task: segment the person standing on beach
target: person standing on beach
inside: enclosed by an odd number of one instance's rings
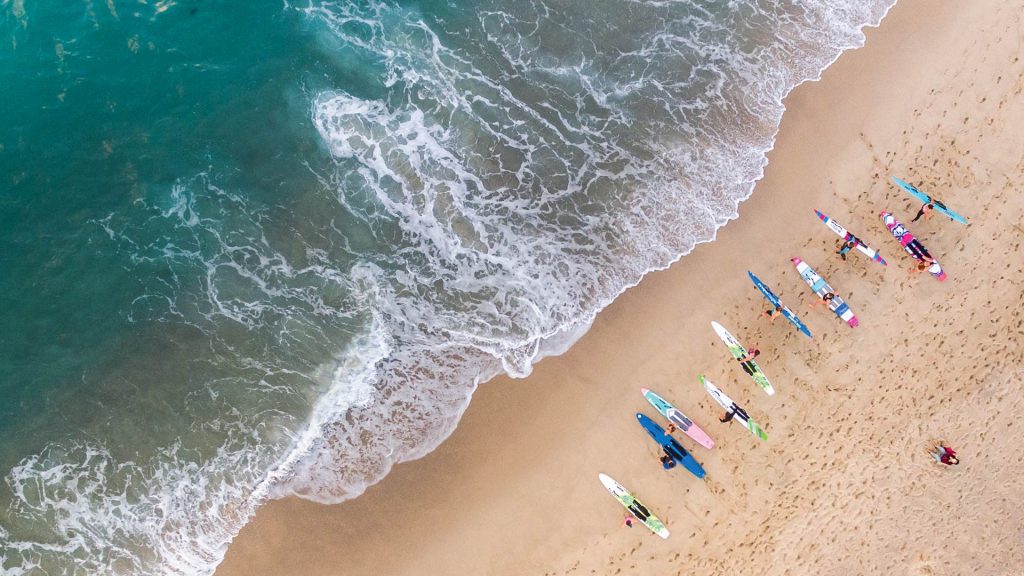
[[[846,254],[857,245],[856,241],[851,239],[847,241],[840,241],[840,245],[839,249],[836,253],[845,261],[847,258]]]
[[[773,310],[768,310],[762,313],[762,316],[766,316],[770,319],[773,324],[776,318],[776,317],[782,314],[782,306],[775,306]]]
[[[753,360],[760,355],[760,349],[753,347],[747,350],[746,356],[736,359],[747,374],[752,376],[756,373],[756,369],[753,364]]]
[[[814,308],[819,305],[823,305],[827,308],[835,297],[835,294],[830,292],[826,292],[820,299],[816,299],[809,303],[807,307]]]
[[[916,215],[911,221],[912,223],[915,222],[923,216],[926,221],[931,217],[931,212],[935,209],[934,201],[927,203],[923,204]]]
[[[719,418],[720,422],[726,423],[732,420],[736,415],[740,415],[744,419],[749,419],[749,417],[745,411],[740,407],[737,404],[733,403],[730,409],[725,412],[723,416]]]
[[[623,527],[632,528],[634,524],[634,519],[632,515],[626,514],[623,521],[622,526]]]
[[[940,441],[936,446],[929,451],[929,454],[939,462],[950,466],[959,464],[959,460],[955,451],[951,448],[945,445],[944,441]]]
[[[922,260],[912,268],[910,270],[911,275],[919,273],[926,270],[935,262],[934,258],[924,256]]]
[[[664,470],[670,470],[678,464],[676,462],[669,454],[665,453],[660,459],[662,465]]]

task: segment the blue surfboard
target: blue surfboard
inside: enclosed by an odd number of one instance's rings
[[[705,475],[705,471],[697,461],[672,437],[666,433],[660,426],[647,416],[641,413],[637,413],[636,416],[639,423],[648,433],[663,449],[667,454],[698,478],[703,478]]]
[[[803,333],[810,338],[813,336],[805,324],[787,307],[783,305],[778,297],[762,282],[755,276],[752,272],[748,271],[748,275],[756,287],[773,306],[782,308],[782,314],[795,326]]]
[[[941,212],[951,219],[962,224],[968,224],[968,220],[964,217],[946,207],[942,202],[935,199],[908,183],[893,175],[892,180],[906,191],[923,203],[927,204],[932,202],[935,210]]]

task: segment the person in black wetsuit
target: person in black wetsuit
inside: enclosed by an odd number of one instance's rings
[[[934,201],[927,203],[923,204],[916,215],[911,221],[912,223],[915,222],[923,216],[927,220],[931,217],[931,213],[935,207]]]
[[[740,415],[744,419],[749,419],[749,418],[745,411],[737,405],[738,404],[733,403],[730,409],[726,411],[722,418],[721,416],[719,420],[724,423],[731,421],[736,415]]]

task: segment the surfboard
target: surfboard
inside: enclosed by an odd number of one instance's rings
[[[782,304],[779,298],[761,281],[751,272],[748,270],[748,274],[753,283],[766,299],[774,306],[782,308],[782,314],[800,331],[810,338],[812,336],[810,331],[796,315],[792,310]]]
[[[607,490],[635,517],[653,532],[664,539],[671,535],[669,531],[661,520],[647,509],[635,496],[615,480],[603,473],[599,473],[599,479]]]
[[[952,220],[967,225],[968,221],[966,218],[951,210],[940,201],[921,191],[912,185],[894,176],[893,175],[892,180],[906,191],[924,204],[932,203],[935,210],[944,214]]]
[[[739,341],[721,325],[715,321],[711,321],[711,325],[718,336],[725,344],[734,358],[738,360],[747,356],[747,351]],[[773,395],[775,391],[767,377],[753,359],[740,364],[744,371],[769,395]]]
[[[859,325],[859,321],[846,303],[836,294],[834,289],[818,274],[805,262],[798,258],[791,258],[798,272],[811,289],[819,298],[823,298],[826,293],[831,293],[835,296],[828,303],[828,308],[834,312],[840,319],[848,323],[849,327],[855,327]]]
[[[641,391],[645,399],[671,423],[699,444],[709,449],[713,448],[714,443],[710,436],[688,418],[681,411],[652,391],[646,388],[642,388]]]
[[[767,434],[756,422],[751,419],[743,409],[702,375],[699,378],[704,387],[716,402],[723,408],[728,411],[736,411],[732,421],[738,422],[754,435],[763,441],[768,439]]]
[[[671,436],[666,433],[660,426],[647,416],[641,413],[636,414],[638,422],[652,438],[657,443],[662,447],[666,454],[693,474],[698,478],[704,478],[705,472],[701,466],[688,451]]]
[[[928,269],[929,273],[935,277],[940,281],[946,280],[947,275],[937,260],[932,257],[925,247],[914,237],[912,233],[889,212],[884,211],[880,213],[881,219],[892,234],[901,244],[906,252],[919,261],[924,261],[925,257],[934,259]]]
[[[867,245],[860,239],[855,236],[834,220],[817,210],[814,210],[819,219],[830,229],[838,235],[844,242],[852,240],[856,242],[856,249],[870,258],[875,262],[887,267],[887,263],[877,251]]]

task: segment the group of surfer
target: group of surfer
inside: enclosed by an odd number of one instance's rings
[[[954,450],[943,442],[939,443],[929,450],[929,454],[938,462],[948,465],[958,465],[959,461]],[[941,202],[930,197],[921,206],[911,222],[916,222],[923,217],[927,221],[937,206],[945,211],[950,210]],[[837,245],[836,254],[846,261],[848,252],[857,247],[860,240],[850,234],[847,238],[841,239]],[[915,274],[929,269],[937,260],[925,253],[909,273]],[[828,308],[830,302],[835,298],[835,294],[831,292],[826,292],[820,297],[807,305],[811,308],[822,305]],[[784,315],[782,306],[777,305],[763,312],[762,316],[769,318],[773,322],[779,316]],[[755,348],[751,350],[746,358],[737,359],[750,375],[750,370],[747,366],[747,361],[753,359],[761,352]],[[727,412],[720,420],[725,423],[733,418],[736,412]]]
[[[858,238],[848,233],[837,224],[830,224],[826,216],[818,213],[819,217],[831,228],[843,237],[837,246],[836,254],[846,261],[848,253],[859,246],[865,246]],[[743,351],[743,347],[737,344],[739,351],[735,352],[736,360],[747,374],[755,378],[759,375],[763,376],[754,361],[762,352],[755,346]],[[941,440],[927,451],[938,463],[951,466],[960,464],[954,449]],[[919,261],[910,271],[913,274],[929,269],[936,261],[920,245],[908,246],[912,242],[904,242],[904,248]],[[943,203],[926,196],[927,200],[919,209],[912,222],[916,222],[923,217],[927,221],[936,207],[951,217],[955,216],[964,224],[966,220],[952,212]],[[844,305],[821,278],[816,278],[825,286],[817,291],[819,298],[808,304],[812,309],[820,305],[828,309]],[[681,447],[673,448],[668,444],[664,444],[659,460],[664,470],[671,470],[677,466],[677,462],[687,454]],[[645,523],[650,515],[649,511],[637,502],[628,506],[629,513],[624,517],[623,526],[632,528],[634,524],[634,517]],[[733,401],[718,420],[724,424],[736,418],[745,423],[749,421],[749,415]],[[768,298],[773,302],[774,306],[761,314],[773,323],[777,317],[787,315],[795,323],[800,322],[775,298]],[[894,177],[896,182],[916,196],[924,194]],[[670,436],[678,430],[675,424],[670,423],[664,431]],[[874,255],[868,253],[876,262],[885,263],[875,251]],[[813,279],[805,278],[815,291]],[[794,259],[800,270],[800,259]],[[855,321],[850,321],[851,326],[856,326]],[[882,213],[884,221],[888,213]],[[751,275],[757,285],[760,282]],[[769,292],[765,296],[775,296]],[[750,429],[757,435],[755,428]],[[803,329],[808,336],[811,334]],[[772,393],[769,386],[768,394]],[[810,274],[816,274],[811,269]],[[939,279],[944,279],[944,273]],[[761,436],[762,440],[768,436]]]
[[[916,265],[909,270],[912,275],[926,270],[937,261],[927,253],[922,253],[921,258]],[[836,253],[845,261],[847,259],[846,255],[849,251],[857,246],[857,241],[855,240],[840,240]],[[922,206],[917,215],[911,222],[916,222],[923,214],[926,220],[930,217],[930,211],[934,209],[934,204],[929,203]],[[834,294],[829,293],[822,299],[826,305],[828,301],[834,298]]]
[[[927,270],[931,265],[935,263],[935,259],[928,254],[922,254],[921,259],[915,266],[910,269],[910,274],[915,274]],[[843,260],[846,260],[846,254],[857,245],[856,241],[843,241],[841,240],[838,245],[838,249],[836,254],[840,255]],[[916,221],[924,213],[927,219],[932,209],[933,204],[925,204],[919,211],[917,217],[912,221]],[[835,296],[829,292],[824,299],[825,304]]]

